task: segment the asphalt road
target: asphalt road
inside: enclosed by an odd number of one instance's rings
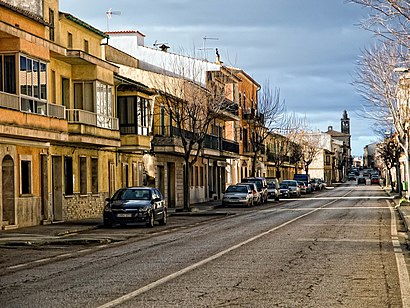
[[[382,190],[377,186],[359,186],[351,184],[316,194],[305,196],[301,199],[269,204],[248,209],[231,209],[236,215],[194,223],[189,223],[136,237],[126,237],[129,232],[136,232],[131,228],[103,229],[91,232],[90,236],[101,236],[104,232],[124,236],[127,240],[104,246],[94,246],[83,252],[77,252],[68,258],[51,259],[49,263],[41,263],[37,266],[17,268],[0,274],[0,301],[8,307],[260,307],[409,307],[410,286],[408,281],[409,255],[405,247],[405,238],[396,214]]]

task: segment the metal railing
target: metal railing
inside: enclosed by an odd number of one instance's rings
[[[101,128],[105,128],[113,130],[118,130],[119,128],[118,119],[116,118],[83,110],[79,109],[66,109],[66,116],[69,123],[76,123],[99,127]]]
[[[206,134],[204,138],[203,144],[204,148],[209,149],[234,153],[239,153],[239,143],[235,141],[226,139],[213,135]],[[176,127],[170,126],[157,127],[153,131],[158,135],[166,137],[171,136],[181,137],[182,136],[187,139],[191,139],[194,138],[194,133],[186,130],[180,130]]]

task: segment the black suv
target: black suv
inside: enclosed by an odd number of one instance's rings
[[[252,182],[250,183],[255,183],[259,192],[261,195],[261,203],[266,203],[268,199],[268,191],[267,182],[265,178],[263,177],[247,177],[243,179],[242,178],[242,183],[247,183]]]

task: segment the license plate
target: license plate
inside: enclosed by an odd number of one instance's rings
[[[128,213],[120,213],[116,215],[118,216],[116,217],[120,217],[124,218],[128,217],[132,217],[132,214]]]

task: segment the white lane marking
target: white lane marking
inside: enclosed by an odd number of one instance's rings
[[[24,263],[22,264],[21,264],[13,266],[9,266],[8,269],[14,269],[26,266],[28,265],[28,263]]]
[[[410,308],[410,281],[406,263],[404,257],[402,249],[401,249],[399,241],[397,240],[398,236],[396,222],[395,213],[393,209],[390,205],[386,199],[386,201],[389,205],[391,216],[391,230],[392,242],[394,249],[397,266],[402,300],[402,304],[404,308]]]
[[[316,208],[308,212],[288,221],[283,223],[280,225],[246,240],[236,245],[230,247],[218,253],[200,261],[172,274],[171,274],[142,287],[98,307],[96,308],[105,308],[114,307],[123,303],[135,297],[156,287],[174,279],[187,273],[195,269],[219,258],[226,254],[243,246],[250,243],[275,231],[294,222],[311,214],[337,201],[338,200],[333,200],[319,208]],[[351,192],[345,193],[347,194]]]
[[[390,196],[353,196],[349,197],[343,196],[340,196],[336,197],[306,197],[300,198],[286,199],[286,201],[299,200],[325,200],[344,199],[360,200],[373,199],[381,199],[379,200],[388,199],[386,200],[394,199],[394,197]]]
[[[51,260],[51,258],[43,258],[45,259],[41,259],[33,261],[33,263],[40,263],[45,262]]]

